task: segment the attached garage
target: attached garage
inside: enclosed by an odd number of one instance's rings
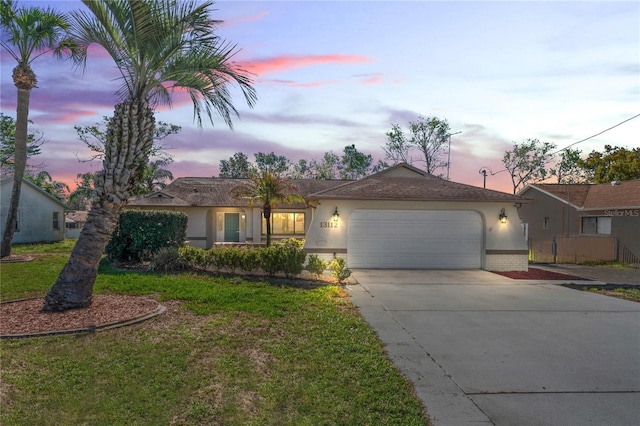
[[[480,215],[474,211],[444,210],[353,210],[349,216],[347,248],[349,268],[437,269],[480,269],[482,264],[483,236],[483,224]]]

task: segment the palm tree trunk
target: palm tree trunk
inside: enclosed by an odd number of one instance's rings
[[[271,224],[270,220],[271,212],[271,205],[269,204],[264,204],[263,209],[263,214],[266,220],[266,246],[270,248],[271,242]]]
[[[44,311],[62,311],[89,306],[100,261],[106,247],[116,226],[122,209],[128,200],[131,191],[142,176],[143,167],[146,165],[153,140],[154,122],[153,112],[145,102],[134,101],[117,105],[112,119],[109,123],[105,145],[104,168],[95,181],[96,192],[87,221],[71,254],[70,258],[45,298]]]
[[[112,208],[101,208],[94,202],[89,213],[87,220],[73,249],[70,257],[55,283],[46,296],[43,311],[64,311],[75,308],[88,307],[91,303],[93,289],[99,266],[105,248],[109,241],[118,221],[120,209]]]
[[[5,257],[11,255],[12,243],[18,217],[18,210],[21,191],[21,187],[27,160],[27,135],[30,89],[18,87],[16,118],[14,161],[14,180],[7,218],[0,248],[0,257]]]

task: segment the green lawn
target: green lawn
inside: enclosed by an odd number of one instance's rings
[[[142,324],[88,335],[2,340],[0,421],[2,425],[298,425],[423,425],[429,422],[409,383],[391,364],[376,336],[350,303],[343,289],[337,286],[305,287],[213,277],[194,274],[167,275],[117,271],[104,264],[96,284],[96,293],[149,294],[159,298],[168,308],[166,313]],[[32,253],[37,259],[31,263],[2,264],[0,294],[3,300],[44,295],[64,263],[71,247],[68,242],[63,244],[15,247],[15,253]]]

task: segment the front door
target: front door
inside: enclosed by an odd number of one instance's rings
[[[239,213],[224,213],[224,242],[239,242],[240,218]]]

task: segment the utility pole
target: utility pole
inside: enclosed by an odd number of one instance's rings
[[[462,133],[461,131],[457,131],[459,132],[451,133],[447,134],[449,140],[448,141],[448,153],[447,172],[447,180],[449,180],[450,165],[451,149],[451,136],[454,135]]]

